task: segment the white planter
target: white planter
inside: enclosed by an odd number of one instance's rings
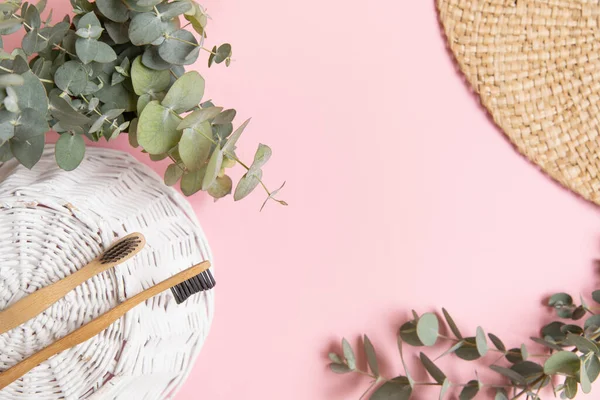
[[[40,162],[30,171],[11,160],[0,167],[0,310],[37,289],[62,278],[86,264],[117,238],[136,231],[143,232],[148,243],[145,249],[133,259],[86,282],[36,318],[0,336],[0,370],[6,369],[144,289],[194,264],[212,257],[204,235],[188,202],[174,190],[165,186],[155,173],[126,153],[90,147],[81,166],[73,172],[64,172],[55,165],[53,146],[47,146]],[[55,356],[0,392],[0,400],[87,399],[170,399],[185,380],[208,333],[214,311],[214,290],[196,295],[179,306],[168,291],[137,307],[98,336],[79,346]]]

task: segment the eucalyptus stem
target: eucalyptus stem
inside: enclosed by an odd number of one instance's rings
[[[14,17],[18,19],[22,22],[24,26],[26,26],[30,31],[34,28],[28,24],[27,23],[22,16],[12,13],[12,17]],[[58,44],[56,43],[49,43],[53,46],[71,56],[75,57],[75,55],[71,53],[67,50]],[[37,36],[43,39],[44,40],[49,42],[49,38],[46,37],[37,32]]]
[[[111,124],[112,127],[117,128],[118,128],[119,125],[115,123],[115,122],[114,118],[113,120],[110,120]],[[83,94],[80,94],[81,98],[89,105],[90,103],[87,99]],[[93,111],[100,116],[102,116],[102,113],[97,110],[97,107],[94,107]]]
[[[14,73],[14,71],[10,69],[6,68],[2,66],[0,66],[0,70],[2,70],[8,73]]]

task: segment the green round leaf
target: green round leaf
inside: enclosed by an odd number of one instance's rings
[[[353,371],[347,366],[345,364],[331,363],[329,366],[332,372],[336,373],[337,374],[345,374]]]
[[[188,111],[199,104],[204,94],[205,80],[195,71],[191,71],[186,73],[175,81],[175,83],[170,88],[162,102],[162,105],[167,108],[174,110],[176,113],[180,113]]]
[[[470,380],[466,386],[464,386],[459,396],[459,400],[470,400],[474,398],[476,398],[475,397],[479,391],[479,382],[476,380]]]
[[[211,151],[212,143],[209,139],[212,135],[211,125],[206,121],[194,128],[187,128],[183,130],[183,134],[180,141],[180,155],[183,162],[188,169],[192,171],[200,169],[206,162]]]
[[[571,305],[573,304],[573,300],[572,298],[569,294],[565,293],[558,293],[551,296],[548,302],[548,306],[554,307],[562,305]]]
[[[562,341],[565,337],[565,333],[561,332],[561,327],[566,326],[563,322],[555,321],[550,323],[543,327],[541,331],[541,335],[543,338],[550,337],[555,341]]]
[[[148,93],[152,94],[164,91],[169,85],[171,81],[171,77],[168,70],[160,71],[148,68],[142,64],[142,57],[138,56],[133,62],[131,68],[131,78],[134,90],[136,94],[141,95]]]
[[[88,81],[88,76],[84,65],[77,61],[68,61],[58,68],[55,74],[54,79],[56,86],[74,96],[80,95],[86,88]]]
[[[12,153],[19,162],[28,169],[31,169],[40,159],[43,153],[45,142],[45,135],[38,135],[25,140],[19,140],[16,138],[10,139],[10,148]]]
[[[178,117],[172,114],[169,109],[165,108],[156,101],[151,101],[144,109],[139,118],[137,130],[137,138],[140,145],[150,154],[161,154],[166,153],[178,143],[182,133],[176,129],[180,121]]]
[[[164,179],[164,183],[168,186],[172,186],[176,184],[183,175],[184,171],[182,167],[175,164],[170,164],[167,168],[165,172]]]
[[[164,22],[160,17],[151,12],[138,14],[131,19],[129,30],[129,38],[134,45],[139,46],[150,44],[167,32],[169,28],[168,22]]]
[[[170,34],[162,44],[158,48],[158,53],[162,59],[170,63],[178,65],[186,65],[193,64],[197,59],[199,52],[199,46],[193,34],[187,30],[181,29]]]
[[[224,61],[231,56],[232,52],[232,49],[230,44],[226,43],[218,47],[214,61],[218,64]]]
[[[66,133],[61,135],[56,144],[55,155],[57,163],[63,170],[69,171],[73,170],[79,166],[83,159],[85,154],[85,143],[83,138],[79,135],[73,135]]]
[[[584,324],[584,329],[587,329],[593,327],[600,328],[600,315],[593,315],[586,320]]]
[[[142,56],[142,62],[146,67],[157,70],[169,70],[173,65],[169,63],[162,59],[158,53],[158,48],[155,46],[148,46],[144,52]]]
[[[17,119],[17,125],[15,125],[14,134],[15,138],[19,140],[24,141],[37,136],[44,135],[49,129],[49,127],[44,114],[42,114],[31,108],[25,108]]]
[[[522,362],[524,359],[522,353],[521,348],[511,348],[505,355],[506,359],[510,362],[514,364],[515,363]]]
[[[5,142],[11,139],[14,135],[15,128],[14,123],[16,119],[17,115],[8,111],[4,110],[0,110],[0,146],[3,146]]]
[[[417,335],[422,343],[426,346],[434,346],[437,340],[439,333],[439,321],[436,315],[432,313],[426,313],[419,318],[417,322]]]
[[[121,0],[96,0],[95,3],[101,13],[109,19],[115,22],[121,23],[126,22],[129,18],[129,10]]]
[[[524,378],[527,384],[535,389],[548,385],[550,381],[549,379],[544,379],[544,380],[533,385],[538,379],[544,375],[543,367],[535,362],[529,361],[522,361],[511,366],[510,369],[518,374]]]
[[[574,353],[567,351],[561,351],[551,355],[546,361],[544,365],[544,373],[548,375],[563,374],[572,376],[576,376],[578,373],[580,368],[580,364],[579,357]]]
[[[45,88],[37,76],[30,71],[27,71],[22,74],[24,80],[24,84],[19,86],[12,86],[10,87],[18,97],[18,105],[19,109],[23,110],[27,108],[31,108],[44,115],[48,112],[48,97]]]
[[[476,344],[476,337],[468,337],[463,339],[464,344],[454,352],[460,358],[467,361],[471,361],[479,359],[480,355],[477,349]]]
[[[192,195],[201,190],[202,186],[202,182],[204,178],[206,172],[206,168],[204,166],[201,170],[185,173],[181,179],[181,189],[183,194],[187,196]]]

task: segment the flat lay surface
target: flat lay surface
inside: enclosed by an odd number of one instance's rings
[[[258,139],[273,147],[273,157],[265,169],[265,181],[274,188],[287,181],[280,197],[290,204],[288,208],[272,203],[259,212],[263,198],[259,190],[235,205],[231,197],[215,202],[202,192],[189,198],[210,243],[216,267],[215,315],[212,328],[190,377],[177,396],[176,400],[289,399],[358,399],[366,384],[352,377],[335,375],[327,369],[327,352],[338,348],[342,335],[356,345],[360,334],[367,333],[384,358],[382,370],[388,375],[402,372],[395,349],[395,332],[413,309],[423,313],[444,305],[465,330],[481,325],[515,346],[552,318],[541,302],[556,289],[588,294],[598,283],[595,261],[600,254],[600,227],[597,209],[553,182],[514,150],[471,93],[446,49],[433,1],[404,2],[308,1],[299,3],[270,0],[205,0],[204,4],[212,18],[207,43],[232,42],[234,61],[229,69],[222,64],[207,70],[204,57],[194,67],[207,78],[206,99],[238,109],[237,122],[253,118],[238,146],[240,156],[251,159]],[[57,19],[70,9],[67,1],[48,1]],[[448,376],[474,377],[475,363]],[[124,135],[107,146],[130,151]],[[149,157],[137,150],[131,154],[150,165]],[[161,174],[167,163],[151,163]],[[430,399],[426,390],[420,399]]]

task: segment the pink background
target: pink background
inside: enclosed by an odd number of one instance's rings
[[[259,192],[236,205],[230,198],[215,204],[203,194],[190,198],[212,245],[218,269],[217,309],[212,331],[191,376],[176,399],[357,399],[369,382],[350,376],[337,376],[327,370],[326,352],[338,348],[342,335],[358,345],[360,334],[367,332],[382,356],[386,375],[402,372],[395,345],[395,332],[413,308],[422,313],[447,307],[465,332],[473,333],[478,324],[502,337],[508,345],[517,346],[552,317],[541,305],[542,299],[557,289],[587,294],[595,287],[594,260],[600,252],[598,210],[557,185],[518,155],[490,121],[464,83],[447,52],[432,1],[347,1],[205,0],[212,18],[208,44],[233,43],[235,63],[228,69],[221,65],[207,70],[204,59],[196,67],[207,78],[208,97],[238,110],[238,121],[254,117],[239,145],[242,158],[250,159],[259,141],[270,145],[275,153],[264,174],[272,189],[287,181],[281,196],[291,204],[287,209],[272,203],[261,213],[257,212],[264,197]],[[484,364],[450,363],[441,363],[452,378],[474,379],[474,369],[485,371]],[[55,0],[50,5],[67,13],[68,2]],[[127,149],[125,136],[109,146]],[[422,390],[420,399],[434,398],[434,392]],[[152,164],[161,173],[166,164]],[[132,152],[146,162],[144,154]],[[415,356],[409,352],[411,366]]]

